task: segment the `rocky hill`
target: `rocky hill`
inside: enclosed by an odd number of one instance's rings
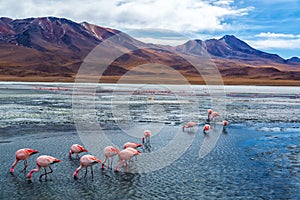
[[[104,51],[109,53],[114,48],[120,48],[129,50],[134,49],[133,51],[129,51],[112,62],[109,67],[104,73],[105,77],[102,81],[109,82],[116,82],[125,74],[131,71],[137,70],[139,74],[143,73],[153,75],[160,73],[161,67],[150,67],[137,69],[136,66],[152,63],[158,63],[176,70],[193,83],[203,83],[201,76],[193,67],[190,63],[178,56],[175,52],[186,55],[197,56],[203,54],[203,50],[216,65],[221,73],[225,83],[230,84],[269,84],[300,85],[300,59],[296,57],[286,60],[275,54],[270,54],[253,48],[243,41],[231,35],[226,35],[219,39],[212,39],[203,41],[199,40],[191,40],[179,46],[165,46],[157,44],[145,44],[120,31],[91,24],[86,22],[80,23],[76,23],[67,19],[51,17],[20,19],[15,20],[2,17],[0,21],[0,80],[48,81],[74,81],[75,77],[80,66],[88,54],[98,45],[110,37],[118,35],[118,40],[114,40]],[[175,76],[173,82],[176,83]]]

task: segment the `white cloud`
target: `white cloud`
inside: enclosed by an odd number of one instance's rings
[[[252,46],[253,47],[257,49],[269,50],[270,49],[300,49],[300,38],[294,39],[287,39],[273,38],[275,39],[269,38],[271,39],[257,40],[247,40],[246,42]]]
[[[254,36],[258,37],[271,38],[275,39],[273,38],[284,38],[289,39],[296,38],[300,38],[300,35],[289,34],[277,33],[271,33],[269,32],[265,33],[263,32]]]
[[[263,33],[256,34],[252,39],[246,40],[245,40],[248,44],[257,49],[267,50],[278,49],[294,50],[299,49],[300,51],[300,35],[292,34],[277,33],[265,32],[261,32]]]
[[[2,16],[6,16],[14,18],[22,18],[48,16],[64,17],[78,22],[85,21],[105,26],[121,29],[141,29],[145,28],[152,29],[167,29],[180,32],[215,31],[224,31],[232,28],[230,23],[226,22],[226,18],[232,18],[248,14],[250,7],[244,8],[237,8],[231,4],[235,1],[231,0],[174,0],[170,1],[158,0],[104,0],[100,1],[90,0],[83,1],[79,0],[58,0],[54,1],[50,0],[45,1],[29,0],[25,1],[13,0],[8,1],[2,0],[6,3],[0,3],[0,12]]]
[[[234,2],[234,0],[218,0],[212,3],[215,5],[219,5],[218,6],[220,5],[223,6],[225,6],[223,5],[228,6]]]
[[[185,39],[174,39],[164,38],[162,39],[150,37],[137,37],[139,38],[135,38],[137,39],[144,42],[149,43],[155,44],[168,45],[175,46],[183,44],[188,41]]]

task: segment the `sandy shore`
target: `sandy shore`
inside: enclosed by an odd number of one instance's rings
[[[294,80],[268,79],[256,79],[244,77],[222,77],[224,85],[250,85],[273,86],[300,86],[300,80]],[[25,77],[13,76],[0,76],[0,81],[11,81],[34,82],[69,82],[71,83],[75,81],[75,77],[60,77],[52,76],[48,77],[30,76]],[[163,82],[160,80],[154,80],[152,76],[148,81],[143,78],[139,78],[137,77],[129,81],[125,82],[122,79],[122,83],[129,83],[134,84],[139,83],[160,84],[178,84],[178,80],[174,79],[163,80]],[[99,82],[102,83],[116,83],[120,80],[121,76],[102,76]],[[192,84],[204,85],[207,84],[202,78],[196,77],[187,77],[187,80]],[[95,77],[91,77],[91,79],[95,80]]]

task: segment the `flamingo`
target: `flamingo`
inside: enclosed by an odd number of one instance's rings
[[[206,131],[210,130],[210,125],[209,124],[205,124],[203,128],[203,133],[206,134],[207,132]]]
[[[144,133],[144,137],[142,139],[142,144],[151,147],[150,143],[151,131],[149,130],[145,130]]]
[[[86,177],[87,173],[87,167],[90,167],[91,169],[92,179],[93,181],[93,171],[92,166],[96,164],[101,162],[101,160],[100,160],[96,157],[92,155],[87,154],[87,155],[82,156],[80,159],[80,165],[75,171],[73,174],[74,179],[77,180],[78,178],[78,174],[80,170],[84,167],[86,168],[86,170],[84,178]]]
[[[207,121],[210,121],[210,116],[213,112],[213,110],[212,109],[208,109],[207,114],[208,112],[208,116]]]
[[[133,148],[129,147],[123,150],[118,152],[119,161],[118,162],[116,166],[115,171],[118,172],[118,168],[121,163],[123,162],[124,165],[127,165],[127,161],[128,161],[135,155],[140,155],[141,153],[137,150]]]
[[[88,152],[87,148],[86,150],[82,145],[77,144],[73,144],[70,149],[69,153],[69,157],[72,158],[72,154],[74,154],[74,152],[77,156],[78,159],[79,157],[79,153],[86,152]]]
[[[190,121],[190,123],[189,121],[186,125],[182,126],[182,127],[183,132],[185,128],[191,128],[197,125],[195,122]]]
[[[225,120],[223,122],[223,134],[227,134],[226,126],[230,125],[229,124],[229,122]]]
[[[210,121],[214,120],[214,118],[220,116],[218,113],[219,112],[214,112],[216,111],[212,112],[211,116],[212,114],[212,116],[210,120],[212,120]]]
[[[144,145],[138,143],[132,142],[128,142],[124,144],[123,148],[125,149],[129,147],[131,147],[135,149]]]
[[[107,159],[108,161],[108,167],[110,166],[112,168],[113,157],[118,154],[119,151],[120,150],[115,147],[111,146],[108,146],[104,148],[104,151],[105,159],[102,163],[102,168],[104,171],[104,165],[106,161]]]
[[[13,174],[14,172],[14,168],[20,160],[24,160],[24,168],[25,169],[21,170],[25,172],[28,165],[27,163],[27,159],[32,155],[38,153],[38,151],[33,149],[28,148],[24,148],[22,149],[18,149],[20,150],[16,151],[15,156],[16,158],[10,169],[10,173]]]
[[[225,120],[224,120],[222,124],[223,124],[224,127],[229,125],[229,122]]]
[[[136,155],[140,155],[142,153],[136,149],[135,149],[131,147],[128,147],[125,149],[133,153],[134,155],[133,154],[132,158],[136,156]],[[128,160],[131,161],[131,160],[132,159]],[[137,161],[137,156],[136,159]]]
[[[37,167],[36,169],[32,169],[27,175],[27,177],[30,181],[32,177],[32,174],[35,172],[39,172],[42,167],[44,168],[44,173],[40,175],[39,180],[41,180],[42,176],[46,175],[45,176],[45,180],[47,178],[47,174],[52,173],[53,171],[53,169],[51,167],[52,164],[57,163],[63,161],[48,155],[41,155],[43,156],[39,156],[36,160]],[[47,173],[46,169],[48,166],[50,169],[49,173],[48,171]]]
[[[141,152],[136,149],[135,149],[131,147],[127,147],[126,150],[131,152],[135,155],[139,155]]]

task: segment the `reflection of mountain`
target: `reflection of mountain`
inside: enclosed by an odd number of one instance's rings
[[[82,62],[92,49],[104,40],[121,32],[117,30],[101,27],[84,22],[79,24],[66,19],[50,17],[44,18],[34,18],[15,20],[7,18],[0,18],[0,80],[31,80],[66,81],[73,81],[79,67]],[[226,83],[243,83],[238,81],[247,81],[247,83],[262,83],[263,80],[284,83],[289,81],[289,84],[297,84],[296,81],[300,79],[300,59],[296,57],[286,60],[275,54],[271,54],[254,49],[244,42],[233,36],[226,35],[220,39],[212,39],[204,41],[198,40],[192,40],[188,41],[184,44],[174,47],[149,44],[145,44],[123,33],[119,38],[119,41],[110,45],[113,47],[132,49],[131,47],[138,47],[143,46],[144,48],[129,52],[116,59],[104,73],[106,77],[105,81],[114,82],[122,75],[137,66],[149,63],[159,63],[177,70],[191,81],[195,81],[199,83],[200,78],[195,75],[196,71],[192,66],[179,56],[169,51],[181,52],[186,55],[200,55],[202,52],[201,48],[205,49],[219,69]],[[155,69],[145,68],[138,73],[150,74],[161,69],[157,65]],[[110,47],[104,50],[110,52]]]

